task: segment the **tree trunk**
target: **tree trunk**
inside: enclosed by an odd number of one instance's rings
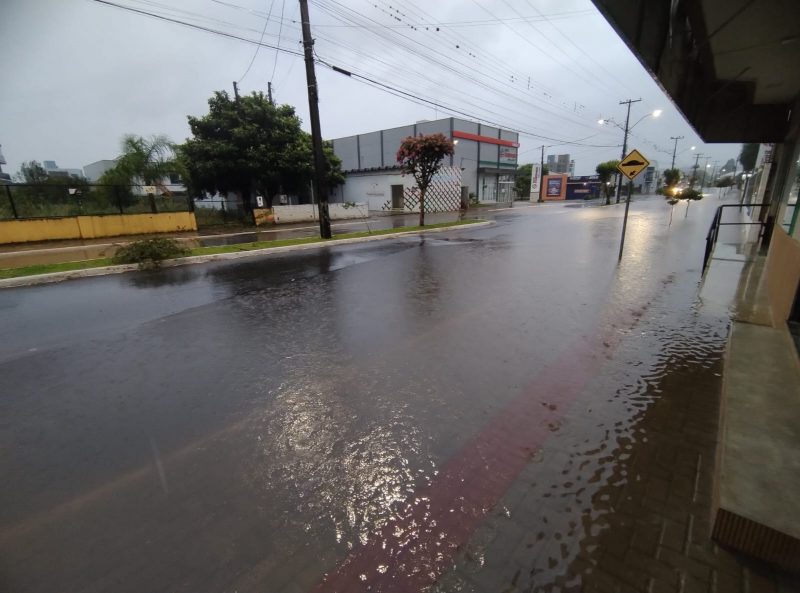
[[[605,188],[605,196],[606,200],[605,201],[605,205],[610,205],[611,203],[608,183],[606,181]]]
[[[691,200],[687,200],[687,207],[685,213],[685,218],[689,217],[688,216],[689,207],[691,202]]]
[[[420,207],[419,226],[425,226],[425,198],[426,188],[420,188]]]
[[[671,205],[670,215],[668,227],[669,229],[671,226],[672,221],[673,217],[674,209],[674,205],[675,204]]]

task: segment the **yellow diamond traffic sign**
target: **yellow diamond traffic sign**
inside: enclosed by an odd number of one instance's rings
[[[630,180],[632,180],[648,167],[650,163],[638,150],[634,149],[618,164],[617,169],[626,177]]]

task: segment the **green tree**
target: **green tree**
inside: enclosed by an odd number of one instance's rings
[[[156,135],[147,138],[133,135],[125,135],[121,142],[121,155],[117,160],[116,165],[104,173],[98,181],[102,184],[126,186],[143,185],[160,185],[165,177],[177,172],[177,168],[174,150],[174,145],[169,138],[163,135]]]
[[[39,162],[34,160],[21,163],[19,172],[15,176],[15,180],[21,183],[30,184],[40,184],[48,182],[48,174]]]
[[[225,91],[216,91],[209,100],[209,112],[201,117],[188,116],[188,120],[192,135],[179,149],[181,166],[186,175],[189,188],[195,192],[224,193],[231,191],[240,193],[246,210],[252,210],[252,194],[257,191],[265,197],[270,208],[273,198],[280,190],[305,194],[313,173],[313,156],[310,136],[301,129],[301,121],[291,105],[274,105],[259,91],[233,101]],[[328,189],[343,182],[340,162],[333,154],[332,148],[329,144],[325,149],[327,169],[326,181]]]
[[[742,145],[741,151],[739,156],[739,160],[743,167],[743,171],[752,171],[755,167],[760,144],[756,143],[746,143]]]
[[[514,189],[518,197],[528,197],[530,193],[530,188],[533,164],[524,164],[517,169],[517,177],[516,177]],[[548,175],[549,173],[547,166],[544,166],[540,176]]]
[[[670,189],[677,185],[680,180],[681,174],[679,169],[674,168],[664,170],[663,175],[665,184],[667,189]]]
[[[603,186],[606,199],[606,205],[610,205],[610,194],[609,192],[610,182],[613,176],[618,173],[617,168],[619,161],[617,160],[609,160],[611,161],[602,162],[597,165],[596,169],[599,179]]]
[[[427,190],[434,176],[441,168],[444,157],[453,154],[454,148],[453,142],[440,133],[427,135],[409,136],[402,141],[396,157],[404,173],[412,176],[416,182],[419,192],[420,212],[419,225],[424,227],[425,221],[425,198]]]

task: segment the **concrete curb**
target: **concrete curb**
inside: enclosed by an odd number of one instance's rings
[[[162,267],[173,267],[211,262],[222,260],[231,260],[277,253],[307,250],[346,244],[386,240],[406,236],[478,228],[495,224],[494,221],[482,221],[464,225],[384,234],[374,236],[358,237],[316,242],[305,244],[270,247],[255,250],[185,257],[162,262]],[[125,264],[19,277],[18,278],[0,279],[0,289],[31,286],[59,282],[71,279],[82,278],[124,273],[138,270],[138,264]]]

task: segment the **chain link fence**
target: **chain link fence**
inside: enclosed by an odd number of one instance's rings
[[[193,211],[194,202],[186,192],[166,191],[160,194],[145,194],[141,186],[95,185],[84,184],[68,185],[44,184],[37,185],[27,184],[10,184],[0,186],[0,220],[66,217],[84,215],[131,214]]]

